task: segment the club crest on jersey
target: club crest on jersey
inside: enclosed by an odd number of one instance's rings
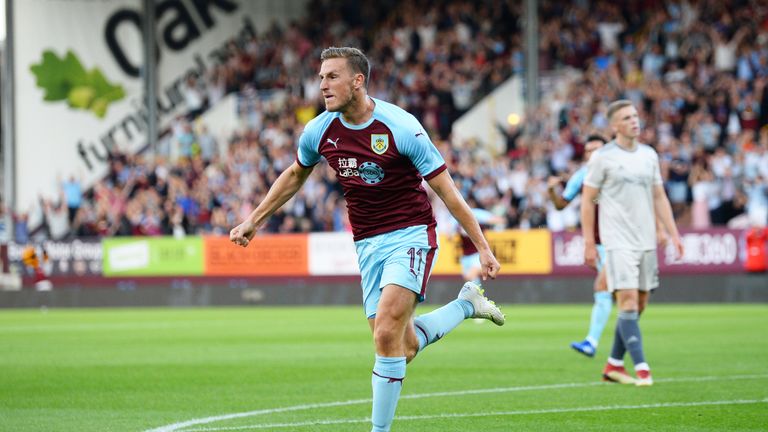
[[[371,134],[371,148],[376,154],[381,155],[387,151],[388,147],[388,134]]]

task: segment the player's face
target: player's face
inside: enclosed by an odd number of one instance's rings
[[[638,137],[640,133],[640,125],[639,116],[634,106],[628,106],[618,110],[613,114],[613,118],[611,120],[611,126],[616,133],[630,139],[633,139]]]
[[[597,150],[603,146],[603,142],[598,140],[592,140],[594,141],[589,141],[585,144],[584,151],[584,161],[589,161],[590,158],[593,153]]]
[[[346,107],[350,104],[354,96],[355,76],[348,64],[347,59],[343,58],[331,58],[322,62],[319,75],[321,79],[320,89],[324,98],[326,109],[331,112],[337,112],[344,111]]]

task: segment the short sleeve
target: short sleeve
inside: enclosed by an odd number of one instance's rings
[[[327,129],[335,117],[333,113],[325,112],[307,123],[298,141],[297,154],[297,160],[298,164],[306,168],[313,166],[318,163],[321,157],[319,153],[320,140]]]
[[[566,184],[565,188],[562,194],[563,199],[569,202],[573,200],[581,191],[585,176],[587,172],[587,167],[582,167],[573,174]]]
[[[652,149],[652,152],[654,164],[653,163],[654,168],[653,181],[654,185],[659,185],[663,184],[663,181],[660,172],[660,164],[658,154],[654,151]]]
[[[317,139],[313,139],[311,131],[305,129],[300,136],[297,151],[297,161],[300,166],[307,168],[313,166],[318,163],[320,159],[320,155],[318,152],[318,145],[319,141]]]
[[[600,188],[604,182],[606,174],[605,169],[604,157],[599,150],[593,154],[590,158],[587,165],[587,172],[583,182],[586,185],[593,188]]]
[[[429,180],[447,168],[444,159],[427,134],[418,122],[414,120],[418,127],[414,127],[409,131],[401,131],[398,146],[400,153],[408,157],[424,179]]]

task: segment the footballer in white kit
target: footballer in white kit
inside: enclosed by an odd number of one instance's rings
[[[594,153],[589,160],[582,196],[582,229],[585,242],[585,262],[594,268],[597,253],[595,242],[591,235],[595,226],[596,201],[599,195],[599,234],[606,253],[607,284],[610,291],[615,293],[619,311],[612,350],[603,372],[603,380],[645,386],[653,385],[649,366],[645,359],[639,322],[640,315],[647,305],[650,291],[658,286],[658,263],[656,253],[656,219],[660,221],[676,249],[678,257],[682,257],[684,251],[661,178],[658,157],[655,150],[637,140],[640,133],[640,123],[638,111],[629,100],[618,100],[609,105],[607,114],[611,127],[616,135],[615,139]],[[628,350],[632,358],[637,378],[632,377],[625,371],[623,359]]]
[[[623,288],[637,288],[642,291],[648,291],[658,287],[658,267],[656,253],[656,235],[653,186],[663,184],[660,173],[657,153],[650,146],[640,143],[631,151],[621,148],[615,141],[611,141],[596,152],[590,159],[584,184],[600,190],[599,227],[601,241],[606,250],[607,274],[608,287],[610,291]]]

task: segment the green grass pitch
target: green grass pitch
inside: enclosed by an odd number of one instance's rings
[[[0,312],[0,431],[21,431],[369,431],[370,373],[374,357],[369,328],[360,307],[256,307],[195,309],[14,310]],[[768,305],[651,305],[641,321],[647,357],[657,382],[650,389],[599,383],[600,373],[611,344],[614,318],[603,336],[597,357],[590,360],[570,350],[567,343],[585,336],[590,306],[506,306],[507,324],[503,327],[468,320],[445,338],[422,353],[409,366],[393,431],[660,431],[755,431],[768,429]]]

